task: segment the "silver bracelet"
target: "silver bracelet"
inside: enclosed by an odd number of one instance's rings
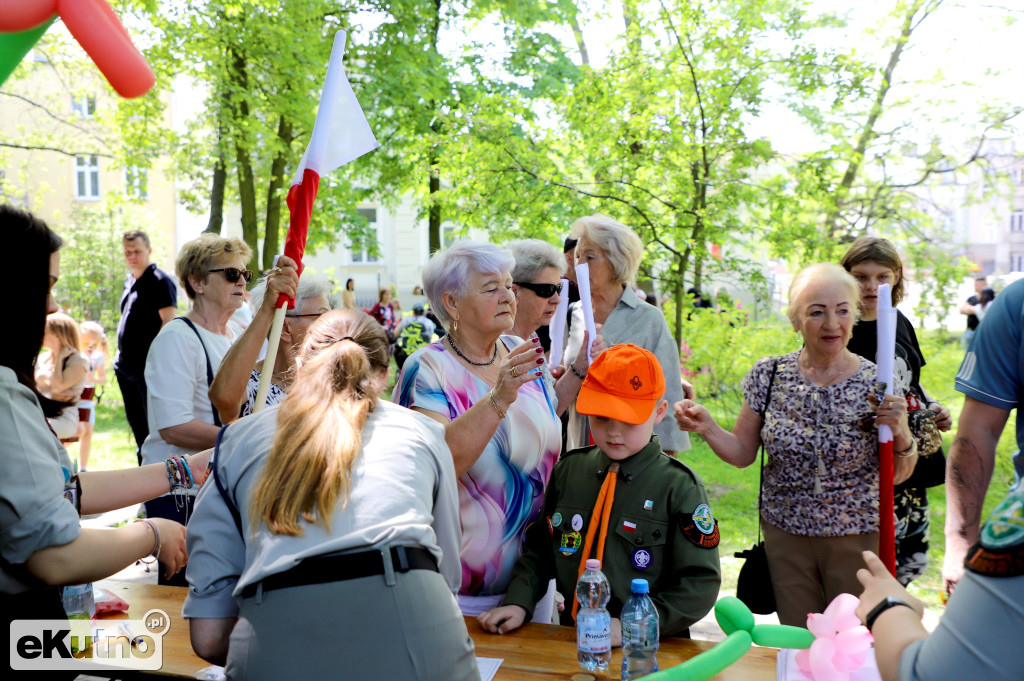
[[[916,438],[912,438],[912,445],[905,450],[901,451],[895,451],[894,453],[896,457],[901,458],[908,458],[912,456],[917,453],[917,443]]]
[[[154,544],[150,553],[142,558],[141,561],[146,564],[151,564],[157,561],[161,546],[161,536],[157,525],[151,519],[145,518],[141,518],[134,521],[137,523],[144,523],[154,532]],[[145,560],[145,558],[151,558],[151,560]]]

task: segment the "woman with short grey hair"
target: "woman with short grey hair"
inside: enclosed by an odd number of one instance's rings
[[[225,356],[210,387],[209,395],[224,424],[254,413],[256,395],[263,368],[263,361],[259,356],[269,333],[279,295],[283,293],[295,299],[295,307],[286,312],[269,391],[266,398],[265,407],[279,403],[285,396],[294,376],[295,357],[312,322],[331,309],[329,298],[334,286],[332,281],[305,271],[300,278],[296,275],[292,260],[282,255],[277,267],[270,269],[251,290],[252,305],[255,312],[253,320]]]
[[[531,339],[537,337],[538,327],[549,325],[559,303],[562,281],[561,276],[566,268],[565,257],[549,243],[536,239],[526,239],[506,244],[516,261],[512,274],[514,291],[517,303],[517,312],[512,333],[520,338]],[[545,380],[557,396],[556,412],[560,417],[575,400],[583,381],[588,364],[587,354],[583,350],[587,343],[581,343],[572,364],[572,370],[560,364],[559,358],[552,358],[555,366],[542,368]],[[595,356],[605,349],[600,335],[591,349],[591,355]],[[584,330],[584,338],[590,338]]]
[[[526,528],[539,517],[547,481],[560,450],[560,423],[554,411],[555,398],[543,380],[536,380],[545,362],[540,342],[510,336],[517,310],[511,274],[516,262],[508,250],[492,244],[466,240],[434,254],[422,272],[422,281],[433,311],[448,331],[445,337],[417,350],[406,360],[392,395],[395,402],[427,415],[445,426],[445,438],[453,457],[457,476],[463,538],[460,556],[463,578],[458,598],[464,615],[476,615],[500,604],[515,564],[521,553]],[[550,622],[554,594],[550,591],[534,613],[536,621]]]
[[[571,237],[578,239],[575,251],[577,264],[589,264],[591,298],[595,323],[601,326],[601,335],[608,347],[623,343],[631,343],[655,353],[665,374],[666,398],[671,404],[684,398],[684,386],[687,398],[693,395],[692,386],[681,378],[678,344],[671,334],[666,319],[661,311],[638,297],[632,287],[643,255],[643,245],[632,229],[608,216],[597,214],[581,218],[571,225]],[[689,437],[666,418],[653,429],[663,450],[670,453],[689,449]],[[588,445],[590,438],[588,417],[576,413],[575,404],[568,409],[567,447],[571,449]],[[563,358],[569,360],[576,358],[583,342],[584,324],[582,304],[578,303],[573,307],[571,330]]]

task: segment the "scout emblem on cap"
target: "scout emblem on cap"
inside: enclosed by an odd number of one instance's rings
[[[582,529],[583,525],[583,520],[581,514],[574,514],[571,520],[571,526],[574,531],[578,532]]]
[[[572,532],[568,533],[563,533],[560,542],[559,551],[562,555],[567,557],[576,553],[581,546],[582,538],[579,532]]]
[[[642,382],[638,376],[634,375],[630,382],[633,387],[634,391],[638,390],[643,386]]]
[[[553,527],[557,527],[561,525],[562,521],[562,515],[557,511],[551,518],[551,524]]]
[[[717,547],[720,540],[720,533],[717,521],[714,517],[708,504],[702,503],[696,508],[692,514],[682,514],[679,519],[679,527],[689,541],[699,547],[709,549]]]
[[[631,561],[634,567],[639,570],[647,570],[652,564],[652,557],[650,552],[644,548],[638,548],[633,553],[631,557]]]

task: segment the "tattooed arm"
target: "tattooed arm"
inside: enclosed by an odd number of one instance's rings
[[[970,546],[977,541],[983,503],[993,470],[997,444],[1010,412],[984,403],[971,397],[967,397],[959,419],[958,428],[947,463],[946,482],[947,506],[945,527],[946,543],[943,571],[943,579],[947,590],[951,592],[963,573],[963,563]]]

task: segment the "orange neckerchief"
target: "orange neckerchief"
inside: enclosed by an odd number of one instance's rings
[[[603,563],[603,558],[605,543],[612,505],[613,505],[617,476],[620,466],[618,462],[614,462],[609,466],[606,476],[595,503],[583,548],[578,569],[577,581],[585,570],[586,561],[589,557],[594,537],[598,534],[597,557]],[[573,598],[572,616],[575,621],[579,606],[578,598]]]

